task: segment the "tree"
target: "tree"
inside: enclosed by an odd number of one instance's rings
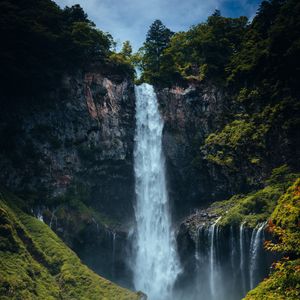
[[[161,58],[164,50],[166,49],[173,34],[173,32],[164,25],[160,20],[156,20],[150,27],[143,47],[144,53],[142,65],[143,65],[144,76],[145,80],[151,82],[155,81],[155,77],[159,77],[159,74],[161,62]]]
[[[131,57],[132,53],[132,47],[129,41],[128,40],[124,42],[120,53],[121,54],[125,57],[123,58],[129,59]]]
[[[75,22],[84,22],[88,23],[93,26],[95,26],[95,24],[89,20],[87,15],[79,4],[77,4],[70,7],[66,6],[63,11],[63,15],[66,20],[69,24],[71,24]]]

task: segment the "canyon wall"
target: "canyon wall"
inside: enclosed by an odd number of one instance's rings
[[[86,263],[99,273],[111,278],[113,270],[111,270],[113,234],[118,231],[116,240],[121,241],[127,237],[123,233],[125,225],[132,220],[134,192],[133,159],[133,146],[135,122],[135,106],[134,87],[130,76],[108,67],[93,65],[86,70],[71,74],[65,74],[59,86],[55,86],[50,94],[41,95],[36,99],[18,99],[15,104],[13,97],[10,105],[1,109],[0,133],[1,137],[0,166],[2,171],[0,175],[1,185],[13,191],[27,201],[29,211],[45,222],[62,237],[67,244],[73,248]],[[116,251],[118,255],[122,247]],[[8,103],[7,99],[1,103]],[[124,269],[121,262],[120,269]],[[123,275],[121,270],[117,274]]]

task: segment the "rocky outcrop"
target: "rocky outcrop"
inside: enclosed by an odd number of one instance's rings
[[[207,168],[206,163],[200,153],[200,145],[203,144],[206,137],[220,127],[226,117],[227,101],[223,90],[211,84],[191,85],[186,88],[177,87],[161,89],[157,91],[160,106],[165,122],[163,140],[164,151],[166,155],[168,174],[170,194],[178,215],[189,213],[191,208],[214,198],[216,189],[212,186],[212,179]]]

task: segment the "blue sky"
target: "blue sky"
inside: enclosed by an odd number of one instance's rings
[[[236,17],[242,15],[252,18],[255,14],[261,0],[167,0],[55,0],[61,7],[70,6],[74,4],[80,4],[87,13],[89,17],[97,26],[100,29],[111,34],[117,42],[119,47],[125,40],[130,40],[135,51],[142,45],[149,27],[155,19],[159,19],[174,32],[182,30],[187,30],[190,26],[205,21],[208,16],[212,14],[215,9],[219,9],[224,16]]]

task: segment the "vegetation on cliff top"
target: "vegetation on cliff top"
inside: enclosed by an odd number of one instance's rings
[[[79,258],[63,243],[47,225],[33,217],[23,212],[14,206],[17,202],[22,205],[22,201],[7,193],[1,193],[0,206],[0,299],[90,299],[117,299],[140,299],[139,295],[122,288],[104,279],[97,275],[80,262]]]
[[[51,0],[41,0],[19,1],[6,0],[0,2],[0,15],[1,23],[0,30],[3,41],[0,48],[0,60],[1,64],[0,77],[2,89],[1,93],[6,97],[13,96],[38,95],[42,92],[52,90],[59,81],[62,74],[82,69],[86,66],[97,63],[103,66],[114,66],[114,70],[124,71],[133,75],[133,68],[123,59],[116,60],[113,55],[115,44],[111,35],[96,28],[94,23],[89,20],[87,15],[78,4],[73,6],[62,9]]]
[[[270,82],[273,87],[297,88],[297,78],[299,78],[299,25],[299,14],[300,6],[298,0],[270,0],[262,2],[256,16],[250,24],[245,16],[237,18],[227,18],[222,16],[220,11],[216,10],[205,22],[192,26],[187,32],[179,32],[174,34],[157,19],[151,26],[145,42],[140,51],[140,66],[143,72],[143,80],[160,86],[171,85],[191,81],[198,81],[209,80],[233,86],[246,84],[245,88],[252,89],[254,82],[267,87]],[[159,51],[152,51],[153,46]],[[148,42],[151,35],[151,43]],[[160,26],[155,26],[159,22]],[[264,80],[268,78],[268,83]]]

